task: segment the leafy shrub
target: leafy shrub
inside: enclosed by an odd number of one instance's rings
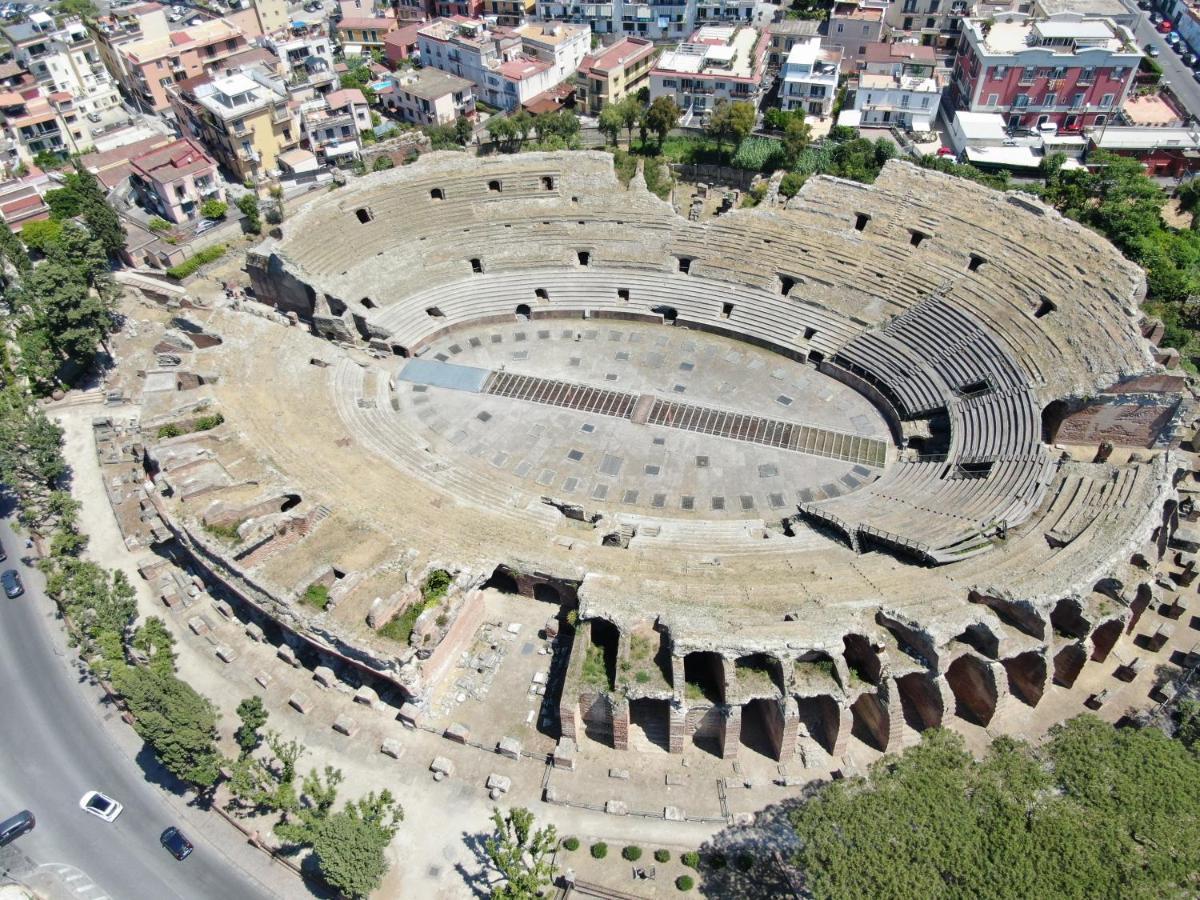
[[[571,836],[564,839],[562,843],[563,848],[571,852],[575,851],[580,847],[580,842],[578,838],[574,836]]]
[[[214,199],[211,199],[204,202],[201,206],[200,211],[202,216],[207,219],[219,220],[224,218],[228,210],[228,204],[222,201]]]
[[[639,846],[631,845],[623,847],[622,856],[626,861],[635,862],[641,858],[643,851]]]
[[[199,417],[196,421],[193,428],[194,431],[205,431],[210,430],[224,423],[224,416],[220,413],[213,414]]]
[[[181,280],[194,274],[202,266],[218,259],[224,255],[227,249],[225,245],[219,244],[201,250],[194,255],[175,266],[167,269],[167,274],[177,279]]]
[[[733,167],[755,171],[766,171],[776,169],[782,164],[783,152],[781,144],[777,141],[769,138],[753,136],[748,136],[741,141],[731,161]]]
[[[665,849],[659,849],[654,852],[654,858],[656,862],[661,863],[669,862],[671,857],[670,851]]]
[[[307,588],[302,598],[302,601],[319,609],[325,609],[330,599],[328,587],[322,584],[314,583]]]
[[[597,842],[591,846],[590,851],[591,856],[595,859],[603,859],[607,856],[608,850],[607,844],[604,842]]]
[[[444,569],[437,569],[427,575],[421,586],[421,592],[423,599],[427,602],[440,600],[445,596],[452,581],[452,575]]]
[[[156,216],[149,219],[147,226],[150,231],[155,233],[159,233],[167,231],[171,229],[171,223],[160,217]]]
[[[160,427],[157,432],[158,439],[166,439],[176,437],[186,433],[179,425],[171,423]]]
[[[391,158],[385,155],[381,155],[372,163],[372,171],[377,172],[394,168],[394,163]]]
[[[779,187],[779,193],[783,196],[789,198],[794,197],[799,191],[807,179],[807,176],[796,172],[790,172],[781,179]]]
[[[203,523],[202,526],[204,531],[217,537],[232,543],[236,543],[240,541],[240,534],[239,530],[242,523],[243,522],[239,521],[222,525],[216,524]]]
[[[700,854],[696,851],[688,851],[681,855],[680,860],[683,865],[698,870],[700,862]]]
[[[688,875],[681,875],[675,879],[675,885],[678,890],[682,892],[687,892],[692,890],[694,886],[694,879]]]

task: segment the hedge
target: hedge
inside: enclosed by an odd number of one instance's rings
[[[167,274],[177,279],[181,280],[195,273],[202,266],[220,258],[226,253],[227,245],[219,244],[201,250],[194,255],[180,263],[167,269]]]

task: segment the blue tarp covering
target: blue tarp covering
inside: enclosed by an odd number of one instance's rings
[[[449,364],[434,360],[412,359],[407,362],[399,373],[399,378],[404,381],[462,391],[477,393],[481,392],[490,372],[486,369]]]

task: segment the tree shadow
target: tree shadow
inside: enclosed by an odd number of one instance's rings
[[[454,867],[473,896],[479,898],[487,898],[491,896],[492,885],[489,879],[491,863],[486,851],[485,842],[489,835],[482,833],[471,833],[463,832],[463,843],[470,852],[478,865],[478,871],[472,872],[461,862],[455,863]]]
[[[160,763],[151,747],[144,742],[134,760],[142,771],[146,781],[177,797],[185,798],[190,790],[189,785],[171,773]],[[197,806],[195,797],[188,800],[189,805]]]

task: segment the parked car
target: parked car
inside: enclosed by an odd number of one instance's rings
[[[203,234],[217,227],[222,224],[222,220],[205,219],[200,222],[195,231],[195,235],[198,236]]]
[[[950,147],[942,146],[937,149],[937,156],[953,158],[956,154]]]
[[[182,861],[192,853],[194,848],[192,844],[177,827],[171,826],[164,830],[160,836],[160,842],[177,860]]]
[[[1193,76],[1194,80],[1200,83],[1200,70],[1198,70],[1193,72]]]
[[[1160,33],[1167,34],[1172,32],[1172,24],[1168,21],[1164,20],[1157,23],[1157,29]]]
[[[1147,0],[1138,0],[1137,5],[1139,9],[1146,10],[1150,10],[1152,4]]]
[[[1194,52],[1188,51],[1183,54],[1181,58],[1183,63],[1190,68],[1194,68],[1198,58]]]
[[[0,846],[4,846],[27,833],[35,827],[36,821],[34,815],[28,810],[23,810],[0,822]]]
[[[16,570],[8,569],[3,572],[0,576],[0,582],[6,595],[9,599],[19,597],[25,592],[19,575]]]
[[[1147,56],[1154,58],[1158,57],[1160,53],[1158,46],[1152,43],[1147,43],[1143,49]]]
[[[1163,16],[1158,12],[1152,12],[1149,18],[1152,24],[1157,25],[1163,21]]]
[[[0,545],[0,562],[7,561],[7,556],[6,551],[4,550],[2,545]]]
[[[100,818],[107,822],[111,823],[119,816],[123,809],[121,804],[99,791],[89,791],[83,795],[79,802],[80,808],[87,812]]]

